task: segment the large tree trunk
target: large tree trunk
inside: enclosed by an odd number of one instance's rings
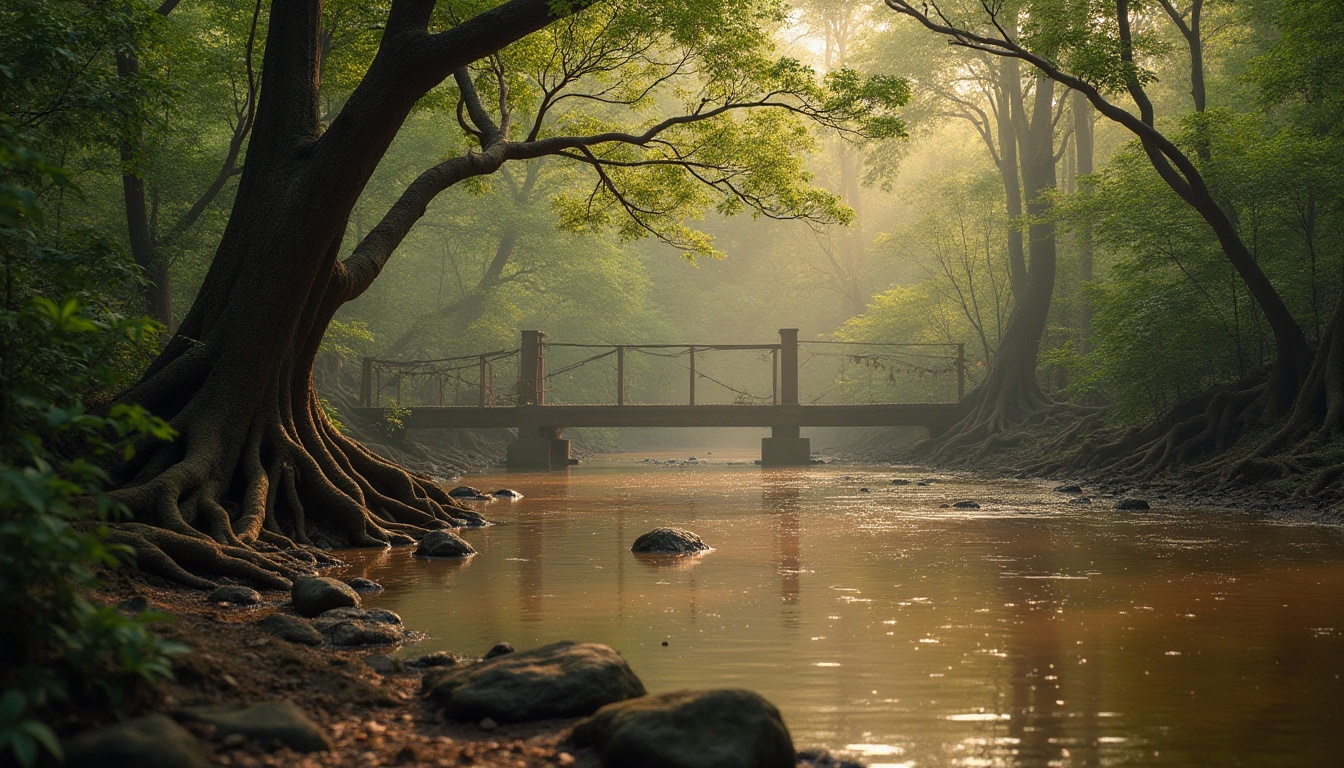
[[[426,32],[432,2],[394,2],[379,51],[365,78],[325,134],[320,131],[317,96],[321,7],[319,0],[275,0],[271,12],[257,115],[232,215],[198,297],[162,354],[121,401],[137,403],[171,422],[180,434],[173,443],[141,449],[133,462],[121,468],[116,498],[129,505],[135,519],[115,534],[137,551],[141,567],[200,588],[211,584],[197,573],[243,578],[265,587],[281,588],[321,557],[310,548],[408,543],[423,530],[481,522],[480,516],[461,508],[429,480],[411,476],[332,429],[312,388],[312,368],[322,335],[339,306],[365,290],[374,277],[337,259],[347,219],[366,183],[417,99],[456,69],[550,23],[549,0],[514,0],[441,34]]]
[[[968,414],[943,437],[934,442],[934,457],[944,457],[974,444],[984,450],[995,442],[986,439],[1004,432],[1052,402],[1039,386],[1036,375],[1040,344],[1048,318],[1056,275],[1055,224],[1046,217],[1049,206],[1048,192],[1056,186],[1053,138],[1053,80],[1038,76],[1035,86],[1031,119],[1024,117],[1017,122],[1018,149],[1028,224],[1026,273],[986,380],[963,401]]]

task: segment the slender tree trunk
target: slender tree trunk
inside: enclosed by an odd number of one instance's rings
[[[145,182],[137,169],[142,130],[137,123],[124,127],[124,134],[119,144],[119,153],[122,166],[122,186],[129,247],[133,259],[141,271],[144,282],[142,290],[143,299],[150,316],[169,327],[172,323],[171,289],[166,261],[160,252],[151,228]],[[119,78],[132,81],[139,76],[140,66],[134,53],[119,53],[116,58]]]
[[[1074,123],[1074,139],[1076,151],[1076,171],[1080,178],[1079,189],[1084,191],[1092,185],[1085,179],[1095,173],[1095,138],[1092,107],[1084,95],[1076,91],[1071,91],[1071,106]],[[1090,224],[1085,222],[1076,233],[1079,281],[1084,286],[1093,280],[1094,262],[1094,244]],[[1091,348],[1091,328],[1093,309],[1089,295],[1084,289],[1080,294],[1079,339],[1079,352],[1086,354]]]
[[[996,123],[999,147],[1001,177],[1005,193],[1006,212],[1008,219],[1007,244],[1010,282],[1014,295],[1020,297],[1026,290],[1027,272],[1024,237],[1019,225],[1023,212],[1023,200],[1019,174],[1018,130],[1022,111],[1020,63],[1016,60],[1005,58],[1000,60],[998,109]]]

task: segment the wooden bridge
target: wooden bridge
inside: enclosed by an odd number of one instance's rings
[[[799,402],[799,329],[781,329],[779,344],[713,345],[669,344],[621,345],[552,344],[541,331],[523,330],[520,349],[427,361],[391,361],[364,359],[357,417],[367,419],[394,417],[404,429],[447,428],[514,428],[519,436],[508,448],[507,464],[510,469],[554,469],[569,466],[569,441],[560,436],[566,427],[770,427],[772,436],[762,438],[762,465],[793,466],[810,464],[810,441],[799,433],[802,427],[920,426],[936,434],[948,428],[957,418],[957,402],[841,404],[803,404]],[[772,392],[767,401],[750,404],[696,404],[697,382],[703,378],[728,387],[697,369],[697,355],[712,351],[758,351],[772,357]],[[631,404],[626,401],[626,356],[632,352],[682,352],[689,357],[688,400],[685,404]],[[616,359],[615,404],[548,404],[546,383],[550,377],[611,356]],[[402,382],[413,377],[438,377],[438,405],[404,405]],[[598,353],[578,363],[548,375],[545,356],[548,347],[584,348]],[[502,398],[492,387],[494,364],[514,356],[518,359],[517,385]],[[957,401],[965,395],[965,345],[889,345],[874,346],[909,347],[945,346],[956,353],[946,357],[957,382]],[[453,401],[461,401],[460,385],[474,374],[475,404],[446,405],[445,381],[458,385]],[[378,407],[384,400],[395,405]]]

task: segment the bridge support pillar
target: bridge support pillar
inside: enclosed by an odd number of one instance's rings
[[[772,436],[762,438],[761,463],[763,467],[800,466],[811,465],[810,439],[801,437],[799,426],[791,427],[772,427]]]
[[[561,437],[559,428],[549,427],[531,428],[521,427],[518,436],[507,448],[506,467],[511,470],[544,471],[567,468],[569,464],[569,451],[570,441]]]

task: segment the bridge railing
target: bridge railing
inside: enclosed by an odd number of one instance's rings
[[[470,407],[558,404],[607,404],[626,405],[717,404],[756,405],[950,401],[950,381],[954,381],[957,401],[965,395],[967,376],[964,344],[876,343],[836,341],[799,341],[796,329],[782,329],[779,344],[601,344],[549,342],[541,331],[523,331],[520,348],[429,360],[399,361],[365,358],[359,403],[365,407],[453,406]]]
[[[427,360],[399,361],[364,358],[359,402],[362,407],[460,406],[510,406],[518,403],[518,368],[519,348],[476,354]]]
[[[603,344],[545,343],[548,370],[544,379],[543,402],[573,404],[708,404],[766,405],[779,403],[779,344]]]
[[[968,371],[964,343],[899,343],[822,340],[800,342],[800,374],[805,392],[801,401],[808,404],[844,404],[906,402],[941,402],[962,400],[966,392]]]

